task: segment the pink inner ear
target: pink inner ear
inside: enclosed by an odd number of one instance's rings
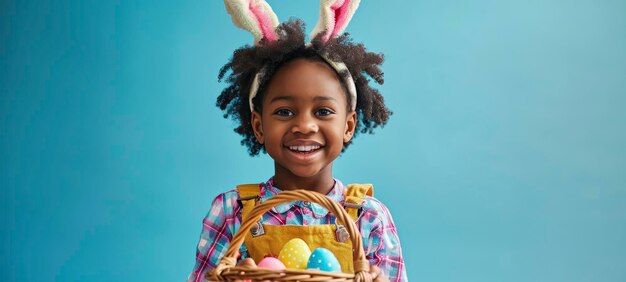
[[[348,7],[351,0],[345,0],[343,1],[337,1],[331,8],[334,13],[334,27],[331,33],[331,37],[336,37],[339,33],[345,26],[348,20]]]
[[[263,8],[259,6],[255,6],[250,2],[249,8],[252,13],[255,17],[263,35],[266,40],[270,42],[277,41],[278,37],[274,29],[270,16],[266,14],[263,10]]]

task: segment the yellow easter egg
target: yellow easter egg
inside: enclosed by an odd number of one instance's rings
[[[309,256],[311,255],[311,251],[306,242],[298,238],[294,238],[289,241],[284,245],[279,254],[278,259],[284,264],[286,268],[291,269],[306,269],[308,261]]]

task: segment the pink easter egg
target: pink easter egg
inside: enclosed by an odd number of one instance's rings
[[[261,267],[274,270],[281,270],[286,269],[285,265],[279,260],[277,258],[273,257],[265,257],[258,263],[258,267]]]

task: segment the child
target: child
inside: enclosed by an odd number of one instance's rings
[[[255,46],[246,46],[235,51],[232,60],[220,70],[219,79],[223,79],[228,70],[233,72],[226,78],[229,85],[218,98],[217,105],[225,112],[224,117],[231,117],[239,123],[235,131],[243,137],[242,144],[247,147],[251,157],[265,151],[274,160],[275,174],[268,181],[254,185],[241,185],[236,189],[221,194],[215,198],[208,214],[203,221],[203,228],[198,245],[196,264],[187,281],[204,281],[207,273],[219,263],[241,223],[242,214],[247,214],[255,205],[284,190],[305,189],[321,193],[342,204],[354,219],[361,234],[366,255],[373,268],[372,273],[376,280],[407,281],[399,240],[389,211],[382,203],[371,196],[372,185],[345,185],[332,176],[332,163],[351,143],[357,133],[372,133],[373,129],[386,123],[391,113],[386,107],[380,93],[368,85],[366,74],[379,84],[383,84],[383,74],[378,66],[383,62],[383,55],[367,52],[363,44],[353,44],[347,34],[340,35],[358,6],[358,1],[323,1],[320,22],[313,32],[311,44],[305,44],[304,25],[300,20],[290,21],[279,26],[271,8],[262,0],[224,1],[236,25],[251,31],[255,36]],[[322,241],[337,240],[338,251],[343,271],[353,270],[351,259],[351,243],[342,241],[334,216],[318,204],[297,201],[277,206],[265,214],[240,248],[240,261],[251,257],[257,260],[268,254],[277,254],[285,240],[292,236],[286,231],[297,225],[295,235],[313,234]],[[332,227],[330,236],[320,234],[321,227]]]

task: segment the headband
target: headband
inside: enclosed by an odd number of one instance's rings
[[[228,12],[231,16],[233,23],[238,27],[251,32],[254,37],[254,45],[261,46],[263,42],[272,42],[277,41],[279,37],[276,31],[278,24],[278,20],[276,15],[271,8],[268,3],[263,0],[224,0]],[[331,38],[336,38],[345,28],[351,19],[361,0],[320,0],[320,16],[318,22],[310,36],[311,39],[315,38],[320,35],[323,43],[325,43]],[[319,54],[339,75],[344,80],[351,99],[351,111],[356,110],[356,105],[357,99],[355,83],[348,69],[344,63],[340,61],[334,61],[324,54]],[[265,73],[265,68],[262,68],[254,77],[250,90],[249,97],[249,102],[250,112],[254,111],[253,99],[257,94],[262,78]],[[306,44],[308,49],[311,44]]]
[[[356,102],[357,98],[356,91],[356,87],[352,77],[349,71],[346,66],[343,62],[338,62],[331,60],[325,55],[320,55],[324,60],[327,63],[335,70],[344,81],[351,99],[351,103],[350,108],[353,112],[356,108]],[[253,112],[254,110],[253,98],[257,95],[261,80],[266,71],[265,72],[265,68],[255,74],[250,90],[249,97],[249,103],[250,111]],[[343,74],[347,74],[344,78]]]

